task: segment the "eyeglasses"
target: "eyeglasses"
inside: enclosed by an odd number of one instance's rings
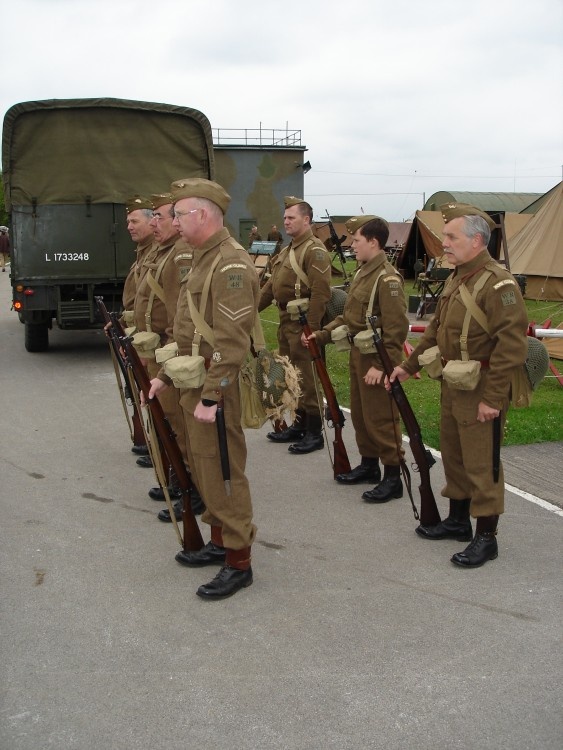
[[[203,210],[200,208],[196,208],[188,211],[174,211],[174,218],[179,219],[180,217],[194,213],[200,210]]]

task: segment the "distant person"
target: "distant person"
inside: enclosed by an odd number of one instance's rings
[[[10,249],[11,251],[9,236],[8,227],[4,226],[0,226],[0,265],[2,269],[2,272],[5,272],[5,265],[9,262],[10,258]]]
[[[262,239],[261,235],[259,234],[258,229],[256,225],[254,225],[251,230],[249,234],[249,240],[248,249],[250,250],[254,241],[261,241]]]
[[[513,276],[490,256],[487,248],[494,223],[486,213],[468,204],[450,203],[440,207],[444,219],[443,240],[444,256],[454,269],[437,304],[436,312],[410,357],[394,369],[389,381],[403,381],[420,370],[419,356],[437,346],[433,364],[439,367],[433,374],[441,378],[441,409],[440,442],[446,482],[441,494],[449,499],[449,516],[435,526],[419,526],[416,530],[422,538],[433,540],[452,539],[471,542],[466,549],[453,555],[450,561],[462,567],[477,567],[499,556],[496,535],[499,516],[504,512],[504,476],[498,453],[508,410],[513,372],[524,364],[527,354],[527,311],[518,285]],[[476,531],[473,537],[470,515],[476,518]],[[453,365],[458,370],[455,378],[447,372]],[[440,365],[445,369],[439,375]]]
[[[282,246],[283,241],[283,237],[281,233],[275,224],[273,224],[267,236],[267,241],[272,242],[276,242],[276,246],[274,251],[274,255],[278,253]]]
[[[392,362],[402,362],[403,345],[409,329],[402,278],[388,261],[384,250],[389,234],[389,225],[382,218],[371,215],[352,216],[346,223],[346,228],[352,237],[352,248],[359,266],[349,289],[343,313],[321,330],[313,332],[309,338],[315,338],[319,344],[328,344],[331,340],[331,332],[346,325],[349,338],[355,343],[351,346],[349,358],[351,413],[361,463],[348,473],[336,475],[336,480],[341,484],[373,483],[376,487],[363,493],[362,498],[368,503],[385,503],[404,494],[399,468],[403,455],[399,413],[384,386],[385,374],[384,368],[373,342],[372,330],[367,317],[376,315],[383,342]],[[364,350],[365,343],[353,338],[361,332],[367,332],[369,348]],[[384,476],[381,480],[380,459],[384,468]],[[308,340],[303,334],[302,339],[306,346]]]

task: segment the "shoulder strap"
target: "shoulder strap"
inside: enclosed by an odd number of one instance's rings
[[[202,337],[213,347],[215,343],[214,333],[211,328],[204,318],[204,313],[207,305],[207,301],[213,273],[221,258],[221,254],[218,254],[212,265],[204,282],[201,298],[199,311],[195,306],[191,294],[186,287],[186,291],[190,314],[195,325],[195,329],[194,339],[192,345],[192,355],[197,355],[199,352],[199,345]]]
[[[165,254],[158,266],[154,278],[150,270],[147,273],[146,277],[147,283],[151,290],[145,314],[145,319],[147,331],[152,331],[151,325],[152,319],[152,309],[156,295],[165,305],[165,295],[163,287],[158,282],[163,269],[164,265],[171,254],[174,248],[171,248],[171,250]]]
[[[296,299],[301,296],[301,282],[303,282],[305,286],[309,287],[309,281],[307,276],[302,267],[303,257],[307,249],[313,244],[313,240],[308,240],[301,255],[299,265],[297,262],[295,251],[292,245],[289,250],[289,258],[291,266],[296,275],[295,292]]]
[[[485,314],[478,306],[475,301],[477,294],[484,286],[492,272],[486,270],[475,285],[471,295],[463,282],[460,286],[460,295],[464,304],[467,308],[460,337],[460,344],[462,360],[469,360],[467,345],[468,331],[471,318],[474,317],[477,322],[488,335],[490,331]]]
[[[385,268],[383,268],[376,278],[371,292],[367,309],[366,316],[366,325],[369,331],[370,326],[369,319],[373,312],[373,307],[375,296],[376,291],[379,281],[387,272]]]

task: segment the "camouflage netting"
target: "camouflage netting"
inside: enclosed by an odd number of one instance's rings
[[[301,392],[300,383],[300,372],[290,361],[288,357],[275,353],[263,348],[257,355],[255,362],[256,386],[261,396],[262,403],[268,416],[273,419],[281,419],[288,411],[292,424],[295,419],[295,413]]]
[[[343,313],[347,297],[347,294],[344,290],[337,287],[332,287],[331,292],[331,297],[326,306],[326,319],[330,322]]]
[[[549,354],[544,344],[536,338],[528,337],[528,352],[525,367],[532,389],[535,390],[546,374],[549,367]]]

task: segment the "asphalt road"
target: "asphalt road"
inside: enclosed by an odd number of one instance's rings
[[[448,559],[465,544],[420,540],[407,496],[377,508],[360,502],[364,487],[341,489],[333,480],[326,452],[297,457],[265,440],[265,430],[248,433],[249,471],[259,532],[253,551],[254,585],[223,602],[204,602],[194,595],[198,585],[210,579],[217,569],[189,570],[174,562],[178,543],[172,528],[155,519],[162,504],[149,500],[150,470],[136,468],[105,339],[100,332],[52,332],[49,353],[28,355],[23,348],[23,328],[10,308],[8,274],[0,274],[1,466],[1,662],[0,747],[4,750],[79,750],[304,749],[521,750],[559,750],[563,740],[561,673],[561,578],[563,518],[546,502],[545,507],[509,491],[499,534],[500,558],[475,571],[456,568]],[[349,421],[343,429],[352,464],[358,458]],[[443,475],[440,461],[431,471],[437,497]]]

